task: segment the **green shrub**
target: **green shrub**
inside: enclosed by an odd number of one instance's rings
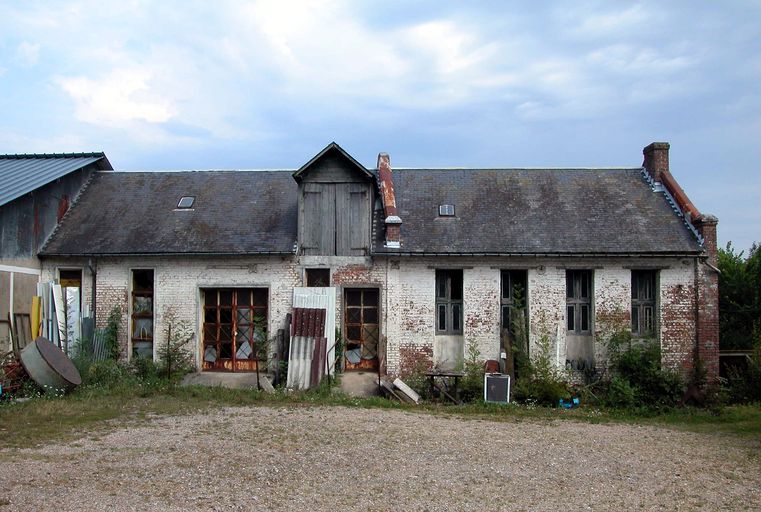
[[[155,362],[151,359],[146,357],[134,357],[130,363],[130,369],[133,375],[138,379],[142,381],[151,381],[159,378],[159,369]]]
[[[534,358],[521,356],[520,359],[522,368],[520,376],[516,380],[513,394],[516,401],[534,403],[541,405],[557,406],[560,398],[570,398],[572,393],[564,372],[558,369],[553,362],[550,349],[549,335],[543,334],[538,345],[538,352]]]
[[[683,395],[684,383],[680,375],[676,372],[662,369],[660,348],[656,340],[633,341],[628,331],[622,331],[613,335],[608,343],[611,367],[613,377],[603,395],[602,400],[606,405],[623,407],[668,408],[678,404]],[[633,396],[629,397],[624,383],[630,388]]]
[[[616,375],[609,382],[608,387],[604,396],[605,400],[605,404],[611,407],[624,408],[632,408],[636,406],[637,402],[637,392],[628,381],[620,376]]]
[[[115,306],[110,313],[107,320],[107,325],[105,329],[105,335],[104,340],[109,359],[117,360],[119,358],[120,350],[118,339],[118,329],[121,322],[121,318],[122,314],[121,309],[117,306]]]
[[[754,347],[753,352],[747,363],[747,367],[744,370],[736,368],[730,368],[728,376],[727,387],[728,399],[733,403],[761,403],[761,343],[757,343]]]
[[[195,335],[187,322],[181,321],[173,322],[169,321],[165,333],[165,341],[159,345],[157,352],[158,358],[158,374],[171,382],[180,378],[194,369],[192,355],[187,347]]]
[[[108,359],[105,360],[92,362],[87,371],[82,377],[84,385],[98,386],[106,388],[112,388],[124,383],[126,381],[132,380],[132,375],[126,366],[114,360]]]
[[[465,402],[483,401],[484,369],[484,362],[481,358],[481,354],[479,349],[475,340],[469,340],[467,347],[467,356],[463,364],[463,368],[464,376],[461,380],[459,391],[460,399]]]

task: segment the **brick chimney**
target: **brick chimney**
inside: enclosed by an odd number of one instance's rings
[[[391,248],[401,248],[401,229],[402,219],[398,216],[396,206],[392,172],[389,155],[381,152],[378,156],[377,166],[379,174],[381,196],[384,210],[385,224],[386,247]]]
[[[656,182],[661,183],[673,198],[689,223],[698,218],[701,214],[691,201],[687,195],[670,172],[669,167],[669,151],[670,145],[666,142],[654,142],[643,148],[644,159],[643,166]]]
[[[701,265],[698,280],[698,301],[699,305],[697,327],[697,356],[704,362],[709,382],[715,382],[719,375],[719,301],[717,261],[718,256],[717,237],[717,228],[718,220],[715,216],[707,214],[701,214],[694,222],[695,227],[703,238],[705,251],[708,265]]]
[[[643,165],[657,183],[662,181],[662,172],[669,172],[669,154],[670,144],[666,142],[653,142],[643,149],[644,160]]]

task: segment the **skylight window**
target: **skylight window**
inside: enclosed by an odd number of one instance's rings
[[[178,210],[179,209],[189,209],[193,206],[195,198],[194,196],[182,196],[177,205]]]
[[[455,206],[451,204],[441,204],[443,205],[439,205],[439,215],[442,216],[455,216]]]

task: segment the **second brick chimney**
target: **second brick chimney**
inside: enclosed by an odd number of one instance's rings
[[[402,221],[397,212],[392,172],[389,155],[381,152],[378,156],[378,161],[377,165],[379,176],[381,196],[384,210],[386,247],[391,248],[401,248],[401,227]]]

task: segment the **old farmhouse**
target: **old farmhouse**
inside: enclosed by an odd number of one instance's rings
[[[193,351],[197,367],[204,371],[252,371],[258,363],[256,347],[270,342],[294,307],[295,291],[310,287],[334,290],[327,326],[335,326],[346,342],[343,366],[402,376],[417,365],[457,366],[472,343],[485,359],[500,359],[505,331],[513,331],[517,310],[526,311],[530,353],[542,339],[548,340],[558,365],[579,371],[606,365],[605,341],[616,331],[629,330],[637,337],[654,337],[661,343],[664,365],[688,371],[699,357],[715,377],[718,363],[718,299],[716,261],[716,217],[698,212],[669,171],[669,144],[655,142],[644,149],[644,165],[623,168],[505,169],[392,169],[388,155],[380,154],[376,169],[366,168],[333,142],[296,171],[96,172],[40,252],[42,281],[56,281],[73,274],[81,276],[82,303],[95,311],[96,323],[102,326],[114,306],[123,311],[119,335],[125,358],[154,355],[169,322],[184,322],[194,332]]]

